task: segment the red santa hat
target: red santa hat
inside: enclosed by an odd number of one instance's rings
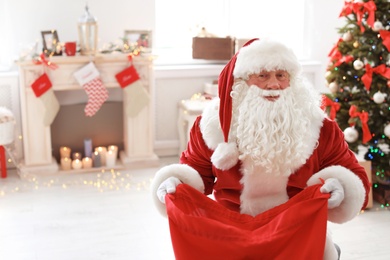
[[[291,78],[294,78],[299,72],[301,68],[297,58],[291,49],[279,42],[267,39],[260,40],[256,38],[249,41],[243,46],[239,52],[234,55],[224,68],[220,74],[218,82],[218,87],[220,102],[219,112],[220,124],[223,132],[224,142],[219,144],[215,150],[211,158],[212,162],[218,169],[225,170],[229,169],[237,164],[238,160],[238,149],[236,143],[229,143],[229,133],[231,124],[232,112],[232,99],[230,95],[235,78],[248,79],[248,75],[258,73],[262,70],[271,70],[280,69],[285,70],[289,73]]]

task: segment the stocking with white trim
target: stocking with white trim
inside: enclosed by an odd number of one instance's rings
[[[52,88],[52,84],[47,74],[44,73],[34,81],[31,86],[36,97],[41,100],[45,108],[45,112],[43,122],[45,126],[50,126],[54,120],[56,116],[59,111],[60,107],[59,101],[57,99]]]
[[[84,109],[85,115],[91,117],[95,115],[104,103],[108,98],[108,91],[101,80],[100,75],[97,69],[94,64],[95,63],[90,62],[90,63],[74,73],[74,75],[79,83],[85,90],[88,96],[88,100],[86,105]]]
[[[142,110],[142,109],[148,105],[150,98],[148,93],[143,85],[137,72],[134,66],[132,65],[115,75],[118,82],[123,89],[124,95],[124,102],[126,115],[130,117],[134,117],[138,115]]]

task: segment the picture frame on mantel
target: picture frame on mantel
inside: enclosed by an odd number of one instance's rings
[[[45,54],[47,56],[58,56],[62,55],[62,48],[58,35],[57,30],[48,30],[46,31],[41,31],[42,39],[42,44],[43,46],[42,50]]]
[[[126,41],[128,45],[130,50],[138,49],[142,52],[150,52],[152,48],[152,31],[150,30],[125,30],[124,35],[125,41]]]

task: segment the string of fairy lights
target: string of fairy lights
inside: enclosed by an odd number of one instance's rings
[[[24,176],[21,182],[10,181],[0,181],[0,183],[3,182],[0,188],[0,198],[9,196],[18,193],[23,193],[27,191],[37,191],[52,188],[59,188],[66,190],[75,187],[90,188],[98,192],[119,191],[145,191],[149,189],[152,179],[140,181],[135,181],[133,175],[127,172],[125,173],[112,169],[102,169],[99,173],[89,173],[74,175],[74,174],[69,178],[65,178],[71,176],[53,176],[39,177],[29,174]]]
[[[135,180],[134,176],[130,171],[123,172],[113,169],[107,169],[103,168],[98,172],[77,174],[77,173],[64,174],[60,176],[42,176],[38,177],[32,173],[18,172],[22,181],[14,182],[16,181],[8,182],[7,179],[0,180],[0,199],[14,194],[23,193],[27,191],[38,191],[53,188],[59,188],[66,190],[77,187],[84,189],[92,189],[99,193],[116,191],[129,192],[137,192],[148,191],[152,182],[152,178],[140,181]],[[367,210],[362,210],[359,214],[371,211],[379,211],[384,210],[389,211],[390,209],[389,205],[373,203],[373,206]],[[12,163],[12,157],[7,160]],[[18,140],[22,140],[22,136],[19,136]],[[14,164],[18,167],[18,162]]]
[[[140,181],[135,181],[130,171],[122,172],[116,169],[103,168],[96,172],[68,173],[60,175],[46,176],[37,176],[33,173],[22,170],[20,161],[18,158],[19,150],[18,152],[16,142],[21,142],[23,138],[20,134],[11,145],[5,145],[5,148],[9,156],[7,163],[15,165],[17,173],[22,181],[18,182],[7,181],[7,179],[0,179],[0,198],[5,197],[11,194],[28,191],[40,190],[45,188],[60,187],[65,190],[71,187],[78,186],[86,188],[92,188],[99,192],[114,191],[140,191],[149,189],[152,179]]]

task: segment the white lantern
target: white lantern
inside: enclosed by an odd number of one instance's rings
[[[80,47],[80,53],[83,55],[95,55],[97,50],[97,44],[98,28],[97,21],[95,17],[91,15],[88,9],[88,6],[85,7],[85,12],[80,18],[78,24],[79,39]]]

